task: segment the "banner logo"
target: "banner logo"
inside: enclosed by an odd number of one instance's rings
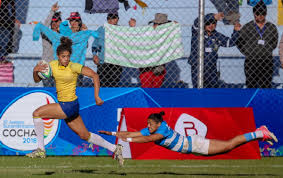
[[[207,133],[207,126],[199,120],[196,118],[192,116],[185,113],[181,114],[177,121],[175,125],[175,131],[176,131],[182,135],[184,136],[199,135],[205,137]]]
[[[6,107],[1,115],[0,122],[0,139],[1,143],[9,148],[16,150],[25,151],[32,150],[36,149],[38,144],[34,127],[32,114],[34,110],[41,106],[46,104],[55,103],[54,97],[46,93],[42,92],[32,92],[34,93],[29,93],[22,96],[18,98],[12,102]],[[45,145],[49,144],[56,136],[59,129],[60,120],[57,119],[43,118],[44,128],[44,141]]]

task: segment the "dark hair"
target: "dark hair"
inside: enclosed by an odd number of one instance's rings
[[[266,16],[267,14],[267,8],[265,4],[262,0],[260,0],[253,8],[253,13],[256,15],[261,15]]]
[[[107,16],[107,20],[114,19],[119,19],[119,17],[118,13],[109,13]]]
[[[163,117],[162,116],[166,114],[164,113],[166,112],[162,111],[159,113],[153,113],[149,115],[148,119],[150,119],[156,122],[157,123],[162,122],[163,121]]]
[[[60,40],[61,43],[58,47],[56,53],[57,51],[57,55],[60,55],[62,52],[67,51],[71,54],[72,54],[72,42],[73,44],[72,40],[67,37],[61,37]]]
[[[57,12],[55,12],[52,18],[52,19],[56,19],[62,21],[61,16],[61,12],[59,11]]]
[[[61,16],[61,12],[59,11],[60,12],[55,12],[51,20],[50,26],[53,26],[51,25],[55,22],[62,21]]]

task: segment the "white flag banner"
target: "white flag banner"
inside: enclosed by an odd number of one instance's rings
[[[113,64],[127,67],[140,68],[145,67],[156,66],[164,64],[176,59],[180,58],[184,56],[184,52],[182,44],[181,33],[181,29],[180,24],[172,22],[157,26],[155,29],[151,26],[134,27],[120,26],[105,24],[105,62]]]

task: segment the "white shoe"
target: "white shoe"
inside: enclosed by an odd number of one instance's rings
[[[114,152],[114,159],[118,161],[119,165],[122,166],[124,165],[124,159],[122,154],[123,148],[123,146],[119,144],[118,145],[117,143],[116,148]]]
[[[25,155],[28,157],[33,158],[38,158],[36,157],[42,158],[46,158],[46,152],[43,150],[39,148],[36,149],[36,150],[31,153]]]

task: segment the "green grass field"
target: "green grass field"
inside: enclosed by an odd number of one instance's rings
[[[79,178],[88,177],[139,177],[147,178],[150,177],[217,177],[283,177],[283,157],[264,158],[260,160],[132,160],[126,159],[124,167],[119,167],[116,161],[109,157],[48,157],[45,159],[33,159],[21,156],[0,156],[0,177],[5,177],[9,178],[16,177],[81,177]]]

